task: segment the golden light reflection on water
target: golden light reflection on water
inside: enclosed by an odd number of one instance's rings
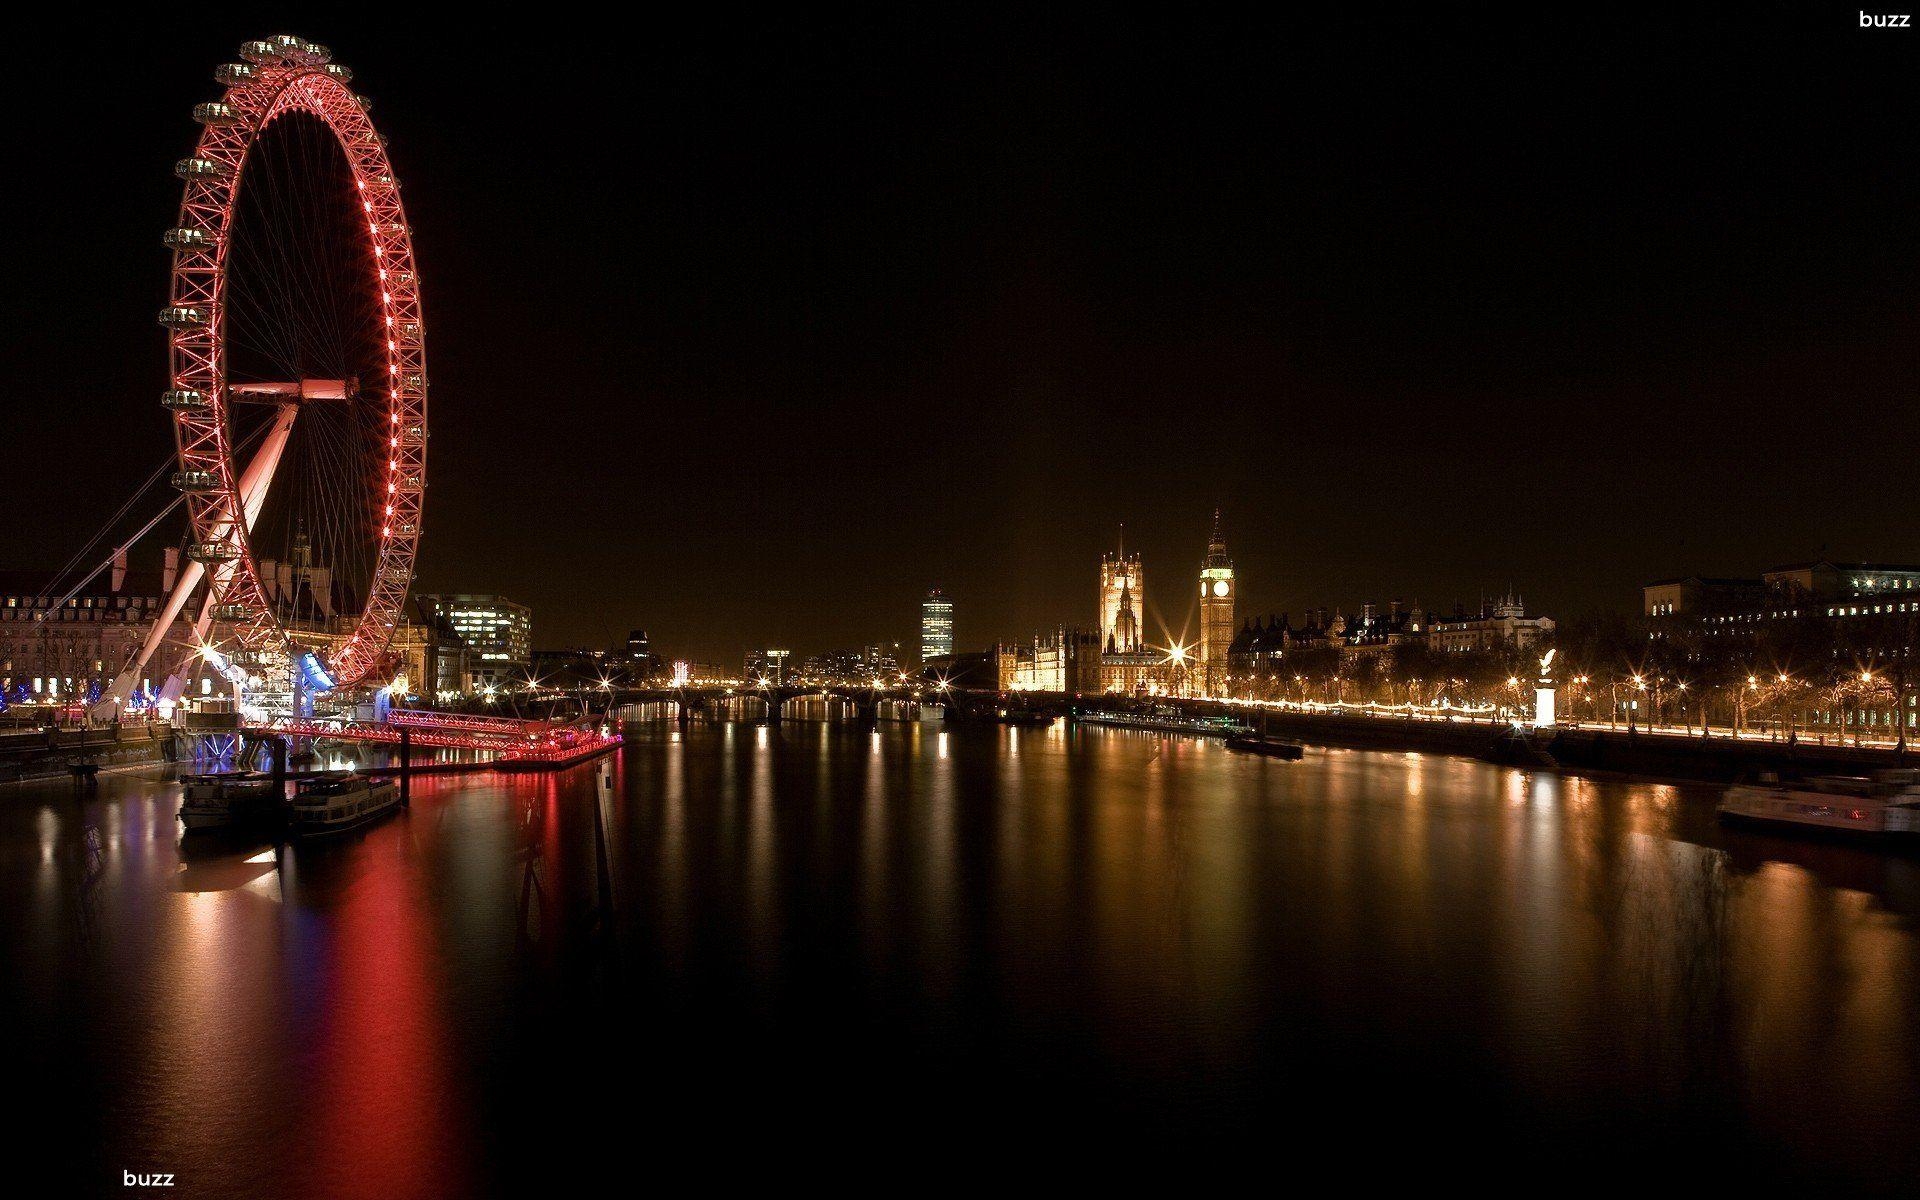
[[[1130,1107],[1344,1085],[1316,1055],[1479,1084],[1509,1111],[1612,1127],[1703,1110],[1841,1175],[1920,1164],[1904,1132],[1920,1082],[1915,871],[1897,857],[1721,831],[1701,789],[1575,778],[1420,755],[1317,751],[1294,765],[1234,754],[1218,744],[1104,728],[945,730],[887,723],[869,731],[795,721],[780,727],[667,728],[628,740],[604,812],[617,917],[601,924],[593,829],[601,771],[512,779],[420,781],[413,811],[327,852],[253,845],[189,854],[174,842],[164,789],[124,780],[83,805],[65,794],[8,811],[0,849],[15,861],[9,987],[48,997],[33,1012],[72,1011],[135,1104],[112,1144],[194,1158],[193,1131],[214,1128],[277,1171],[305,1129],[354,1148],[368,1174],[405,1193],[411,1142],[458,1166],[482,1156],[445,1114],[476,1088],[498,1112],[514,1108],[463,1069],[527,1038],[522,1007],[617,953],[646,985],[637,1003],[671,1002],[702,1038],[742,1040],[799,1004],[844,1056],[864,1055],[861,1023],[882,1016],[929,1065],[928,1087],[954,1087],[969,1058],[1015,1057],[1070,1076],[1081,1054],[1100,1064],[1082,1102],[1115,1088]],[[1256,1127],[1272,1114],[1228,1110]]]

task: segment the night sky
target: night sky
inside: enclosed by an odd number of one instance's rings
[[[65,30],[14,30],[5,139],[11,182],[3,565],[53,569],[169,452],[161,307],[178,186],[169,168],[193,146],[192,104],[218,96],[209,72],[247,38],[288,31],[332,45],[391,139],[424,278],[433,424],[421,588],[500,592],[534,606],[536,644],[605,643],[643,625],[665,649],[730,662],[755,643],[809,650],[915,636],[919,593],[937,581],[954,596],[962,648],[1093,617],[1096,562],[1121,525],[1146,558],[1151,624],[1183,625],[1214,505],[1223,505],[1246,610],[1416,598],[1436,608],[1513,585],[1551,615],[1636,604],[1639,583],[1671,573],[1735,574],[1813,556],[1920,561],[1914,494],[1920,376],[1920,31],[1859,31],[1856,6],[1727,6],[1695,23],[1530,11],[1494,17],[1370,9],[1229,28],[1114,19],[991,26],[955,13],[843,25],[725,15],[706,27],[622,25],[525,7],[410,26],[333,16],[227,25],[114,17]]]

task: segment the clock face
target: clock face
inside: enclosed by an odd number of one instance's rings
[[[1217,597],[1225,597],[1229,591],[1229,585],[1227,581],[1223,580],[1218,580],[1213,583],[1213,594]]]

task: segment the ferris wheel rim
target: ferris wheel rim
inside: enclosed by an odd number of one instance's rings
[[[277,119],[301,111],[324,123],[350,168],[367,236],[363,266],[379,289],[384,338],[387,469],[370,480],[372,510],[381,523],[377,553],[354,628],[323,662],[323,672],[335,687],[355,686],[378,666],[404,610],[418,550],[424,489],[427,393],[424,335],[411,233],[384,140],[367,116],[368,103],[346,86],[352,74],[329,62],[325,48],[285,36],[242,46],[245,62],[222,66],[215,78],[228,86],[222,99],[194,109],[203,127],[193,155],[175,166],[184,183],[179,222],[166,239],[174,251],[169,305],[160,318],[169,328],[169,407],[174,410],[176,449],[192,533],[188,552],[206,566],[215,614],[229,624],[239,645],[256,652],[296,650],[297,637],[269,603],[254,551],[245,497],[240,494],[227,376],[228,262],[236,204],[258,139]]]

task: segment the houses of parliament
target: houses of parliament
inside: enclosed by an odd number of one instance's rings
[[[1220,514],[1216,510],[1211,537],[1198,574],[1201,637],[1197,646],[1157,646],[1148,640],[1145,569],[1139,553],[1126,551],[1123,529],[1117,549],[1100,558],[1096,621],[1092,631],[1064,626],[1021,645],[1002,644],[994,649],[1001,689],[1079,693],[1226,695],[1228,651],[1235,634],[1236,585],[1232,563],[1226,552]]]

